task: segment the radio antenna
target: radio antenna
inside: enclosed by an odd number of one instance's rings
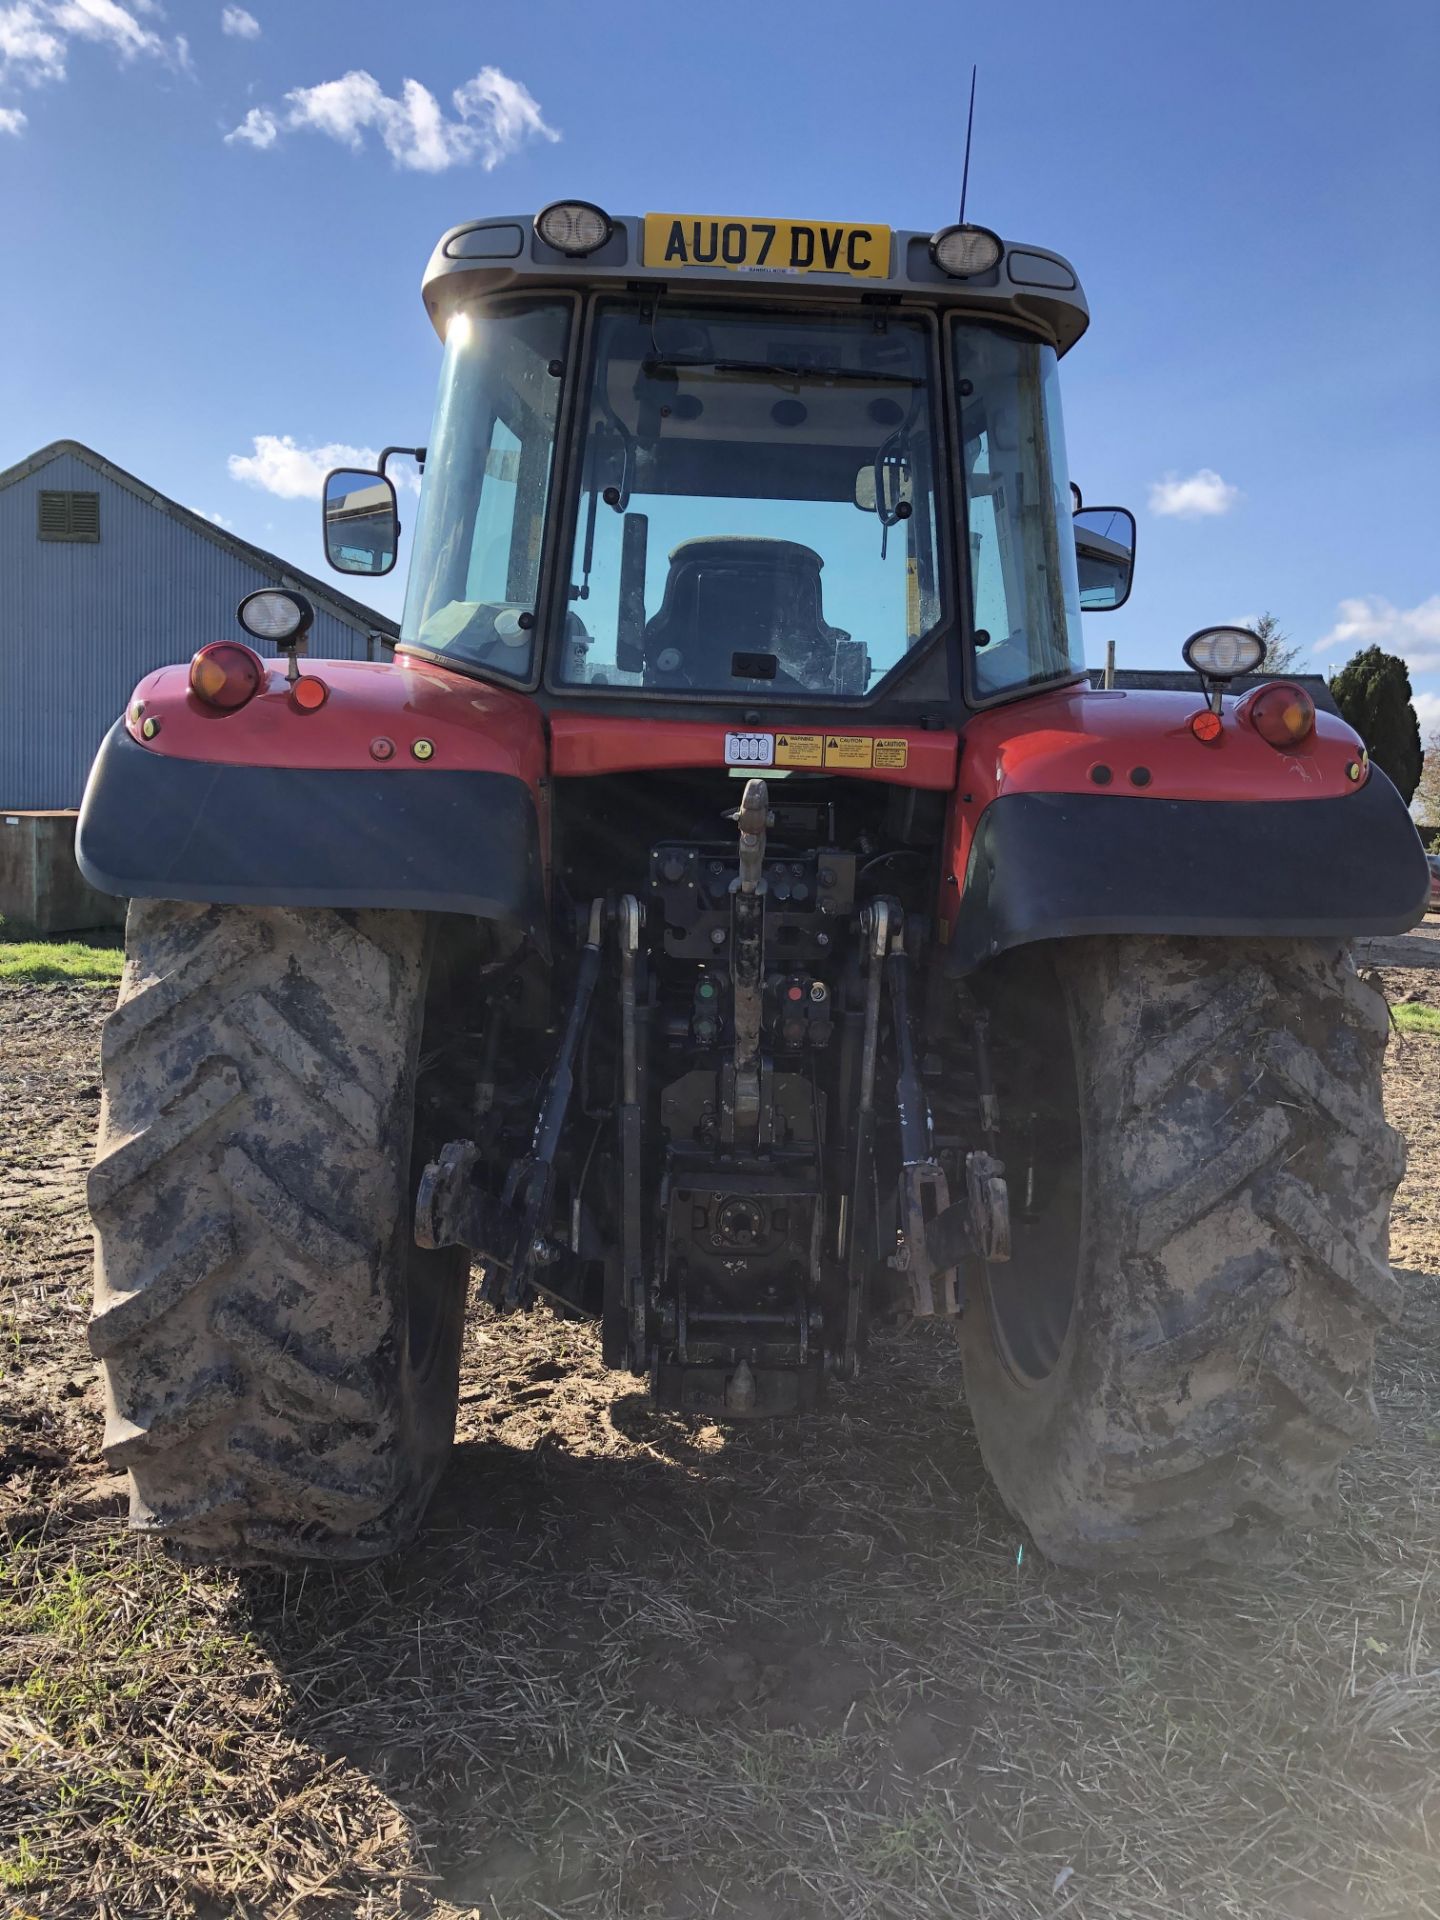
[[[968,176],[970,160],[978,66],[972,64],[972,77],[970,93],[959,216],[959,224],[964,225],[968,185]]]

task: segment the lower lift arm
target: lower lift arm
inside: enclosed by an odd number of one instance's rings
[[[579,958],[573,995],[553,1067],[547,1079],[528,1154],[512,1168],[501,1200],[486,1193],[477,1180],[481,1162],[475,1144],[468,1141],[450,1142],[426,1168],[416,1198],[415,1239],[422,1248],[467,1245],[484,1264],[483,1296],[508,1307],[522,1304],[534,1290],[564,1305],[573,1305],[564,1282],[564,1250],[551,1245],[544,1236],[552,1214],[555,1162],[573,1090],[575,1063],[601,969],[604,901],[597,898],[590,907],[587,939]],[[561,1268],[550,1285],[542,1275],[557,1262]]]

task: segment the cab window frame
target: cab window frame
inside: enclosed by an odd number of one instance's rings
[[[555,553],[562,523],[557,507],[566,481],[570,430],[576,391],[575,371],[585,322],[585,295],[576,288],[561,284],[496,295],[478,295],[458,309],[484,316],[548,306],[563,307],[567,313],[559,402],[556,412],[553,455],[538,558],[532,638],[525,675],[512,674],[491,663],[481,663],[401,637],[394,652],[420,659],[476,680],[518,692],[533,693],[540,689],[547,670]],[[408,563],[414,566],[413,542]],[[411,591],[407,572],[406,599]]]
[[[952,387],[940,313],[931,303],[903,300],[875,307],[843,301],[798,297],[761,302],[708,285],[691,288],[682,284],[635,293],[608,287],[587,292],[571,400],[574,409],[589,408],[599,355],[599,321],[603,308],[636,302],[642,313],[672,292],[676,301],[728,310],[738,317],[761,312],[871,320],[891,315],[919,324],[926,343],[932,417],[937,589],[941,605],[940,620],[916,646],[907,650],[866,695],[855,696],[815,694],[769,699],[752,689],[706,690],[578,685],[561,678],[569,588],[580,527],[586,437],[567,425],[563,466],[552,501],[555,535],[551,554],[550,601],[544,624],[540,686],[557,706],[601,704],[640,711],[703,708],[753,711],[759,701],[768,714],[818,710],[859,715],[892,699],[904,678],[967,630],[957,544],[952,469],[958,451],[951,440]],[[950,706],[958,705],[960,687],[952,682]]]
[[[982,694],[977,688],[975,632],[974,578],[970,538],[970,494],[965,470],[963,410],[966,398],[960,394],[954,354],[954,333],[965,325],[1049,348],[1056,353],[1057,365],[1062,357],[1053,339],[1042,329],[1028,327],[1013,320],[984,319],[962,309],[949,309],[943,315],[945,371],[949,396],[948,426],[951,436],[952,485],[956,506],[955,520],[963,607],[962,681],[964,704],[972,712],[984,711],[1044,692],[1075,685],[1088,680],[1088,667],[1070,665],[1043,679],[1028,679],[996,692]],[[1073,524],[1067,520],[1066,528],[1073,543]],[[1057,527],[1057,538],[1063,537],[1063,530]]]

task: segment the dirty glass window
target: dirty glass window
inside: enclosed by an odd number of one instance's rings
[[[975,635],[971,669],[971,694],[980,701],[1082,671],[1084,658],[1069,482],[1060,409],[1057,355],[1049,346],[990,328],[960,324],[952,329]]]
[[[402,630],[402,641],[521,679],[529,676],[535,640],[533,620],[554,459],[556,421],[571,312],[570,304],[544,302],[492,309],[461,308],[449,323],[437,408],[429,446]]]

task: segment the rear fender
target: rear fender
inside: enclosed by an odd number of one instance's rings
[[[282,666],[267,662],[263,690],[238,711],[219,714],[190,693],[187,667],[165,667],[145,678],[102,745],[88,782],[77,831],[77,860],[87,879],[100,890],[127,896],[286,906],[398,908],[479,916],[516,936],[546,941],[547,768],[543,723],[533,704],[522,696],[429,665],[316,659],[305,668],[330,689],[323,707],[308,713],[295,709]]]
[[[1246,699],[1224,701],[1221,733],[1213,743],[1197,739],[1188,723],[1204,703],[1199,693],[1104,692],[1072,687],[977,714],[963,733],[958,787],[950,818],[942,909],[950,967],[962,973],[1013,947],[1044,939],[1120,933],[1346,938],[1403,932],[1422,916],[1429,885],[1423,852],[1405,804],[1345,721],[1320,711],[1313,734],[1299,748],[1277,751],[1250,725]]]

